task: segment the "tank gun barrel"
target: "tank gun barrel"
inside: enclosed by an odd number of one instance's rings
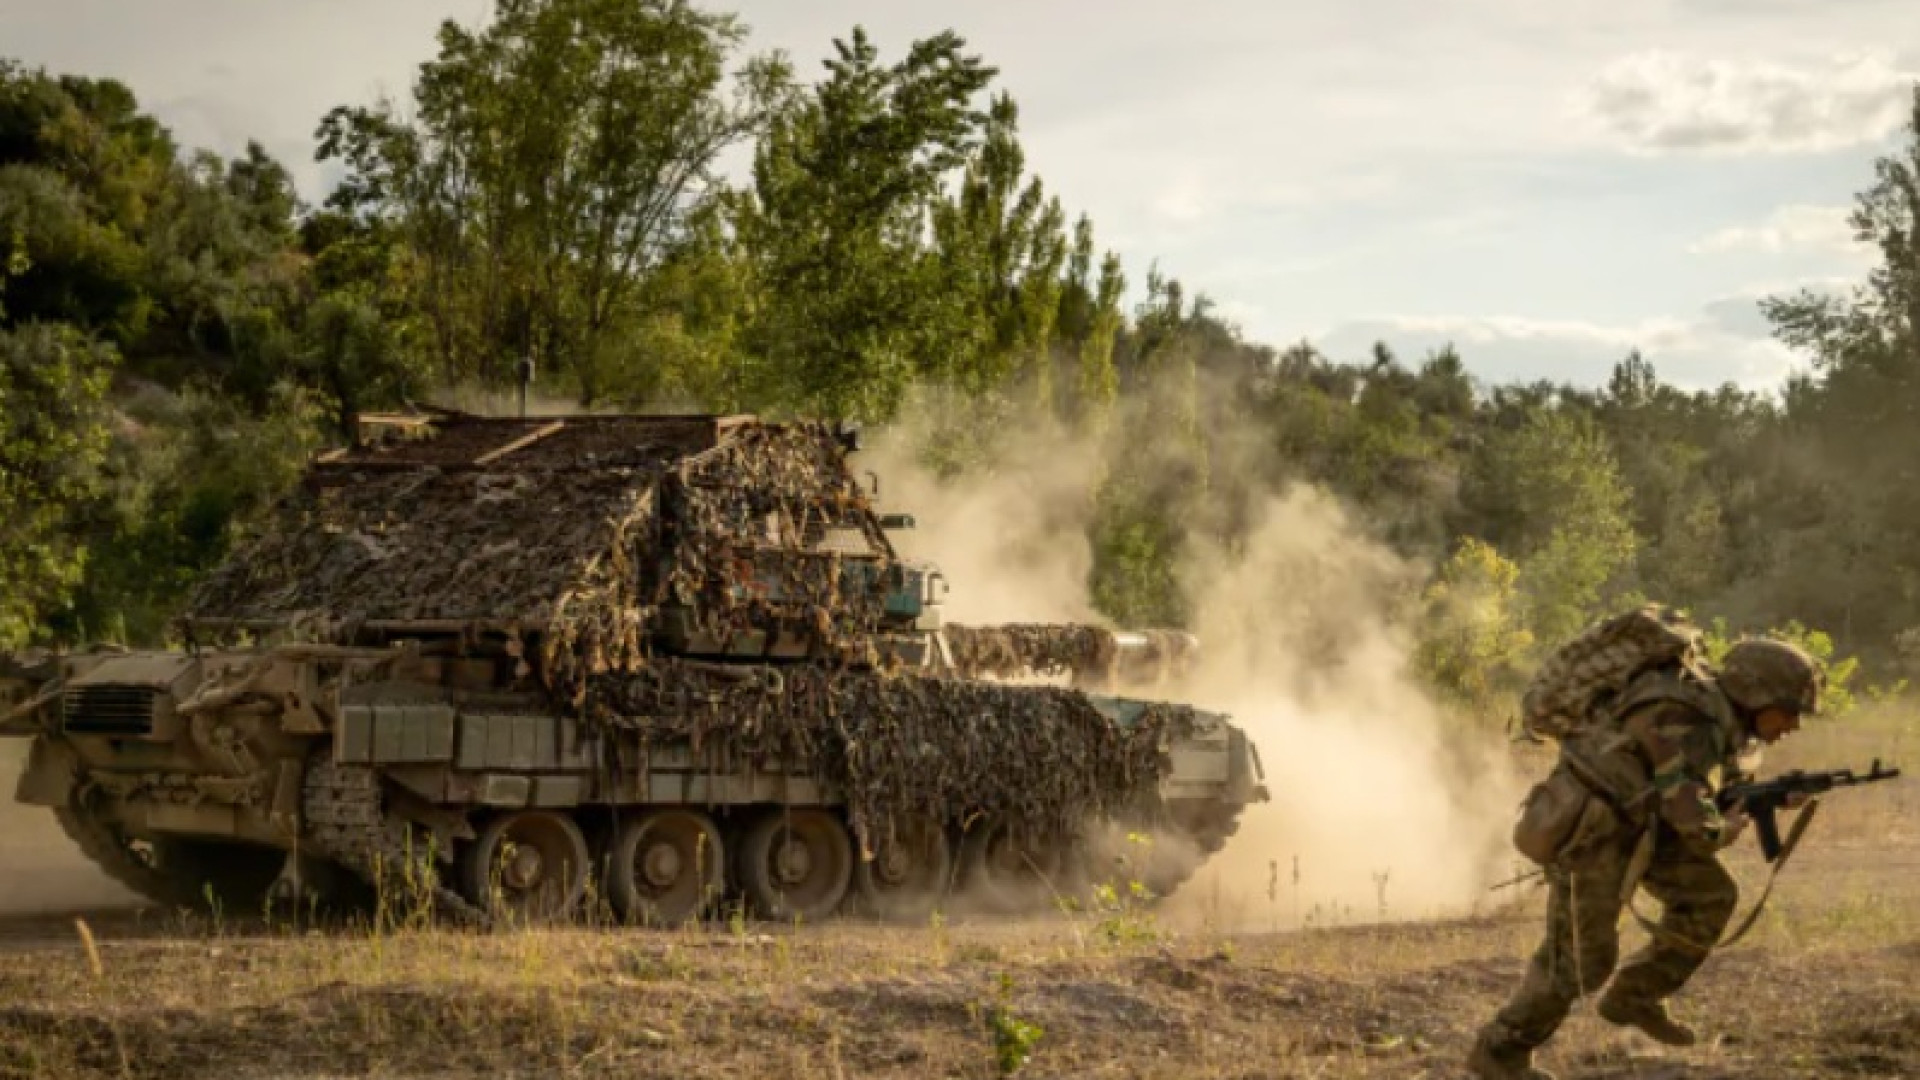
[[[967,678],[1001,678],[1070,676],[1076,685],[1154,684],[1185,673],[1198,651],[1198,639],[1189,632],[1165,629],[1114,630],[1082,624],[1023,623],[982,626],[948,624],[944,629],[958,673]]]

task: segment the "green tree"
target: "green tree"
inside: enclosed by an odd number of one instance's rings
[[[1524,625],[1524,603],[1518,587],[1520,568],[1490,546],[1467,536],[1440,569],[1423,594],[1421,620],[1414,658],[1415,666],[1431,685],[1463,706],[1483,710],[1502,696],[1517,690],[1536,641]]]
[[[855,28],[850,41],[835,41],[827,78],[777,116],[757,148],[752,189],[737,201],[734,220],[762,294],[748,340],[770,399],[790,408],[835,419],[885,420],[894,414],[917,377],[952,373],[974,352],[976,310],[951,288],[943,253],[928,242],[931,213],[944,181],[974,155],[987,119],[972,103],[995,74],[950,31],[914,43],[896,64],[885,65],[863,29]]]
[[[1920,466],[1920,298],[1920,87],[1915,87],[1905,146],[1876,161],[1874,183],[1857,195],[1851,219],[1856,239],[1873,245],[1880,257],[1863,284],[1844,297],[1807,291],[1762,302],[1779,339],[1812,358],[1814,373],[1789,382],[1785,396],[1786,425],[1793,434],[1796,454],[1819,461],[1822,493],[1818,500],[1774,514],[1776,529],[1791,533],[1799,572],[1820,577],[1824,586],[1795,611],[1817,624],[1828,626],[1846,642],[1881,642],[1920,622]],[[1823,510],[1817,521],[1795,521]]]
[[[1542,640],[1559,640],[1576,631],[1601,604],[1604,588],[1632,561],[1638,542],[1628,516],[1629,493],[1621,481],[1612,449],[1593,421],[1583,413],[1564,408],[1532,408],[1517,427],[1495,431],[1469,465],[1462,497],[1485,539],[1501,550],[1511,552],[1519,565],[1528,626]]]
[[[47,614],[65,602],[87,566],[87,550],[68,539],[71,507],[95,491],[108,442],[104,399],[115,360],[112,349],[67,326],[32,323],[0,332],[0,509],[0,644],[0,648],[16,647],[39,635]]]
[[[197,577],[222,559],[261,513],[293,485],[310,455],[320,445],[322,406],[312,392],[283,381],[257,405],[197,384],[177,394],[121,403],[127,419],[142,430],[140,437],[114,439],[108,446],[101,480],[84,500],[75,501],[67,532],[89,551],[88,572],[65,603],[46,614],[46,622],[60,636],[74,640],[112,638],[133,644],[158,645],[166,636],[167,624]]]
[[[604,393],[610,368],[622,365],[621,341],[646,278],[671,255],[711,183],[713,163],[726,148],[753,132],[787,89],[788,69],[780,57],[747,60],[730,97],[722,92],[727,62],[746,31],[733,16],[705,12],[682,0],[497,0],[493,21],[478,33],[444,22],[437,57],[423,65],[414,87],[414,119],[389,104],[336,107],[317,129],[319,160],[337,160],[348,170],[330,205],[396,228],[419,266],[406,280],[441,377],[507,381],[522,358],[531,358],[541,372],[569,373],[589,405]]]
[[[1024,153],[1017,139],[1018,108],[1004,92],[993,99],[979,149],[962,173],[953,199],[934,204],[931,236],[952,276],[953,295],[973,313],[974,336],[967,353],[955,360],[956,370],[946,373],[967,391],[979,395],[1017,376],[1031,379],[1034,401],[1045,414],[1054,412],[1051,347],[1064,284],[1062,274],[1068,255],[1064,213],[1057,198],[1049,198],[1041,181],[1026,175]]]
[[[1104,254],[1095,273],[1092,222],[1083,215],[1076,224],[1058,321],[1065,339],[1075,343],[1075,381],[1066,415],[1096,440],[1103,438],[1119,390],[1114,353],[1125,319],[1120,305],[1127,283],[1118,256],[1110,252]]]

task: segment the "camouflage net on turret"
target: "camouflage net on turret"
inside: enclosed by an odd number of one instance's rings
[[[648,748],[682,741],[720,772],[747,766],[770,772],[804,769],[843,791],[857,836],[866,844],[895,814],[922,815],[939,821],[974,812],[1003,820],[1029,835],[1069,836],[1088,817],[1148,822],[1158,815],[1157,782],[1167,772],[1170,741],[1189,732],[1194,712],[1183,705],[1150,704],[1128,725],[1109,720],[1079,691],[1059,687],[1011,686],[865,671],[836,672],[814,667],[733,666],[662,659],[638,673],[597,676],[591,681],[587,698],[590,718],[609,731],[629,733],[641,758],[621,766],[645,770]]]
[[[682,613],[684,633],[705,635],[724,645],[737,636],[788,631],[809,639],[823,658],[849,664],[872,662],[871,639],[879,630],[884,608],[884,576],[876,567],[893,556],[858,487],[841,464],[824,429],[802,424],[791,428],[756,427],[672,467],[649,496],[646,528],[624,533],[559,606],[545,636],[543,667],[549,687],[577,706],[584,700],[586,681],[602,672],[632,670],[642,663],[641,636],[665,608]]]
[[[516,654],[528,637],[540,639],[535,670],[561,700],[578,706],[587,677],[641,666],[669,608],[685,621],[682,629],[726,642],[737,635],[791,633],[807,640],[817,659],[864,664],[883,616],[890,547],[828,428],[818,424],[773,425],[720,418],[574,417],[544,421],[440,416],[405,439],[365,442],[315,464],[260,534],[200,582],[184,620],[200,640],[216,640],[235,629],[285,629],[304,640],[347,642],[370,623],[506,633]]]

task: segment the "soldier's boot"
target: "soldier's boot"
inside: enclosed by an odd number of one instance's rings
[[[1532,1050],[1504,1040],[1499,1032],[1489,1029],[1482,1029],[1466,1060],[1466,1067],[1470,1076],[1478,1080],[1556,1080],[1554,1074],[1532,1065]]]
[[[1615,993],[1612,987],[1597,1001],[1596,1010],[1601,1017],[1614,1024],[1636,1028],[1655,1040],[1669,1046],[1682,1047],[1693,1046],[1697,1041],[1697,1035],[1691,1027],[1672,1018],[1661,1000],[1636,995]]]

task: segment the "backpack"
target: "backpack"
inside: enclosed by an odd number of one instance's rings
[[[1655,603],[1596,622],[1550,655],[1527,686],[1522,698],[1519,720],[1522,730],[1536,741],[1544,739],[1564,740],[1609,717],[1620,693],[1641,674],[1670,665],[1689,669],[1704,663],[1705,651],[1701,631],[1679,614]]]

